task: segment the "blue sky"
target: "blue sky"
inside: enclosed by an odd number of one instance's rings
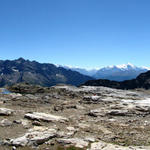
[[[85,67],[99,67],[116,64],[124,64],[129,62],[139,66],[150,66],[149,60],[150,52],[150,0],[0,0],[0,59],[15,59],[23,56],[25,59],[36,60],[40,62],[46,62],[58,64]]]

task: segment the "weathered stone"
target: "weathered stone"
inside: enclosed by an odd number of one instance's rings
[[[62,105],[56,105],[58,106],[54,106],[54,111],[62,111],[64,109]]]
[[[83,102],[88,104],[93,103],[97,103],[102,102],[101,97],[99,96],[94,95],[96,96],[84,96],[82,102],[81,100],[81,104]]]
[[[59,139],[56,141],[60,144],[67,145],[72,145],[76,147],[83,148],[87,147],[89,143],[89,142],[86,141],[82,139],[76,138],[72,138],[68,139]]]
[[[144,106],[137,105],[135,106],[135,110],[137,110],[143,112],[149,112],[150,114],[150,106]]]
[[[101,116],[105,116],[106,112],[102,109],[96,109],[92,110],[89,110],[91,111],[87,114],[90,116],[96,117]]]
[[[32,123],[32,125],[38,126],[42,126],[41,122],[40,122],[36,120],[35,119]]]
[[[128,115],[129,111],[127,110],[110,110],[107,114],[115,116],[124,116]]]
[[[22,96],[22,94],[16,93],[10,93],[12,94],[8,94],[13,98],[17,98]]]
[[[12,148],[12,150],[16,150],[17,149],[14,145]]]
[[[95,142],[97,140],[93,137],[85,137],[85,141],[91,142]]]
[[[81,110],[85,110],[86,108],[80,105],[76,105],[76,109]]]
[[[77,127],[82,128],[80,129],[85,129],[90,127],[90,125],[88,124],[83,123],[79,123]]]
[[[10,141],[10,145],[19,146],[24,146],[37,145],[42,144],[50,139],[55,137],[56,135],[56,131],[55,129],[51,129],[44,127],[39,127],[37,128],[37,127],[29,130],[28,131],[24,136],[16,138],[17,139],[11,139]]]
[[[0,108],[0,115],[8,116],[13,114],[14,112],[14,110],[5,108]]]
[[[101,142],[96,142],[91,144],[91,147],[87,150],[146,150],[146,149],[131,147],[125,147],[112,144],[107,143],[100,141]]]
[[[25,119],[21,119],[21,123],[25,129],[26,129],[30,128],[30,121],[29,121]]]
[[[98,126],[98,129],[102,131],[105,135],[112,135],[113,133],[105,127],[103,126]]]
[[[68,121],[68,119],[64,117],[60,116],[58,116],[50,114],[35,112],[31,113],[29,113],[25,114],[25,118],[31,119],[32,120],[36,120],[49,122],[58,121]]]
[[[3,119],[0,123],[0,126],[6,127],[7,126],[11,126],[13,123],[7,119]]]
[[[68,128],[67,126],[67,130],[70,131],[75,131],[77,130],[73,127],[69,126]]]
[[[20,124],[23,122],[20,120],[14,120],[13,123]]]

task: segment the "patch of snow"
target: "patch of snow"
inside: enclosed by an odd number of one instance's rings
[[[19,72],[19,70],[12,68],[12,71],[17,72]]]
[[[131,103],[139,105],[148,106],[150,106],[150,98],[146,98],[142,100],[122,100],[122,102],[127,103]]]

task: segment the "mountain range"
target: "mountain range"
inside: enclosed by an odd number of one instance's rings
[[[122,81],[127,80],[134,79],[139,75],[142,73],[146,72],[150,69],[149,68],[143,67],[139,67],[135,66],[130,63],[127,64],[110,66],[101,68],[99,69],[91,69],[91,70],[75,67],[63,66],[64,68],[79,72],[80,73],[84,75],[87,75],[92,77],[96,79],[106,79],[116,81]]]
[[[20,59],[12,60],[0,60],[0,86],[11,85],[16,83],[25,82],[32,84],[35,84],[43,86],[52,86],[61,83],[75,85],[79,85],[89,80],[91,80],[94,78],[84,75],[83,75],[75,71],[69,70],[66,69],[62,67],[58,67],[52,64],[46,63],[38,63],[40,62],[26,60],[22,58],[18,58]]]
[[[86,69],[78,67],[65,66],[59,65],[57,65],[64,68],[68,70],[76,71],[84,75],[85,75],[89,76],[94,77],[95,74],[97,73],[98,69]]]
[[[52,86],[58,84],[68,84],[78,86],[85,83],[86,81],[86,85],[97,85],[108,86],[113,84],[119,88],[124,88],[124,86],[121,81],[125,82],[124,80],[127,80],[134,79],[133,82],[126,82],[128,84],[132,83],[136,86],[138,81],[135,78],[140,74],[148,71],[148,68],[141,67],[137,67],[131,64],[105,67],[98,70],[97,69],[89,70],[84,69],[80,68],[72,68],[65,66],[58,66],[53,64],[47,63],[40,63],[36,61],[32,61],[23,59],[24,58],[18,58],[20,59],[12,60],[0,60],[0,87],[7,85],[11,85],[16,83],[25,82],[31,84],[35,84],[43,86]],[[96,79],[101,79],[99,80],[94,80]],[[120,82],[115,82],[118,81]]]
[[[150,71],[145,72],[147,73],[142,73],[135,79],[123,81],[119,82],[120,81],[114,81],[103,79],[96,80],[92,80],[88,81],[84,84],[82,85],[91,86],[101,86],[113,88],[120,89],[135,89],[139,88],[150,89]]]

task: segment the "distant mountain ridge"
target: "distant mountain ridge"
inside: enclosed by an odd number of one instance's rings
[[[134,89],[139,88],[150,89],[150,71],[145,72],[147,73],[143,73],[139,75],[136,79],[128,80],[120,82],[116,81],[112,81],[104,79],[94,80],[87,81],[87,82],[81,85],[92,86],[101,86],[113,88],[122,89]]]
[[[35,84],[43,86],[50,86],[55,85],[61,83],[74,85],[78,85],[94,78],[87,76],[86,76],[79,73],[75,71],[68,70],[61,67],[58,67],[52,64],[46,63],[38,63],[40,62],[26,60],[22,58],[18,58],[20,59],[12,60],[0,60],[0,86],[11,85],[16,83],[25,82],[32,84]]]
[[[121,81],[134,79],[139,75],[142,73],[147,72],[148,70],[148,68],[142,67],[137,67],[129,63],[127,64],[121,65],[111,66],[103,68],[98,71],[97,72],[93,77],[95,77],[97,79],[106,79],[116,81]]]
[[[58,65],[64,68],[69,70],[76,71],[84,75],[86,75],[91,76],[91,77],[95,75],[98,70],[99,69],[86,69],[78,67],[64,66]]]
[[[121,65],[116,65],[100,68],[102,69],[93,69],[89,70],[80,68],[73,67],[63,66],[64,68],[80,72],[82,74],[90,76],[96,79],[106,79],[116,81],[121,81],[134,79],[139,75],[142,73],[146,72],[150,69],[149,68],[143,67],[139,67],[135,66],[130,63]]]

